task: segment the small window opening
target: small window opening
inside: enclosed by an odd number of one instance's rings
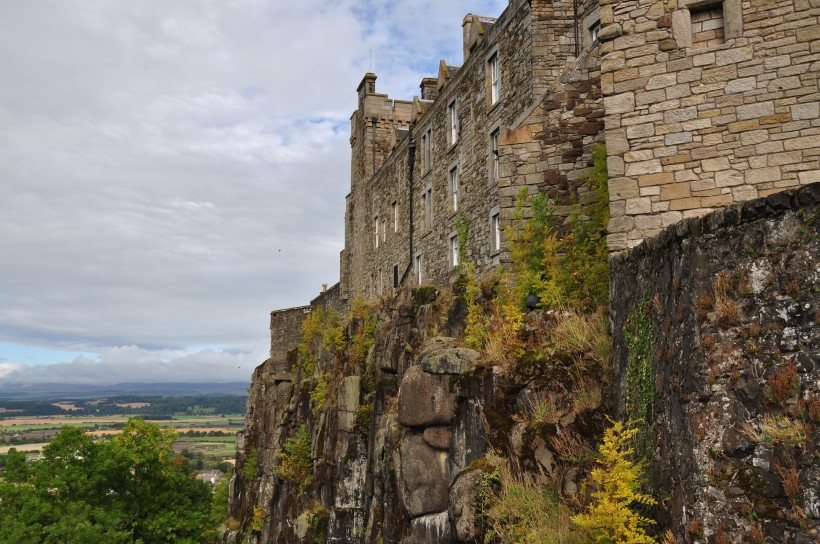
[[[596,20],[589,28],[590,42],[593,46],[594,45],[599,42],[598,37],[601,27],[600,20]]]
[[[725,40],[724,17],[722,4],[714,4],[695,8],[690,8],[690,13],[692,40],[692,47],[698,49],[711,47],[723,44]]]
[[[457,167],[453,167],[449,172],[450,185],[452,200],[452,212],[458,212],[459,181]]]

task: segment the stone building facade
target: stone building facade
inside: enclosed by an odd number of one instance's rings
[[[558,214],[567,215],[586,190],[582,180],[596,146],[607,143],[610,203],[609,248],[614,252],[627,249],[682,219],[703,215],[715,209],[820,180],[820,30],[818,0],[578,0],[512,0],[498,19],[468,14],[463,21],[464,61],[460,66],[441,60],[437,76],[422,79],[419,97],[398,101],[376,91],[376,74],[366,74],[358,88],[358,106],[351,118],[351,187],[345,210],[345,246],[340,256],[339,306],[358,297],[372,298],[393,293],[396,287],[424,284],[447,285],[453,278],[459,252],[482,273],[507,260],[505,234],[521,187],[551,196]],[[292,319],[291,313],[273,313],[271,330],[281,330],[275,319]],[[271,346],[279,355],[294,346]]]
[[[820,180],[820,91],[817,84],[820,73],[820,3],[816,0],[724,0],[720,2],[697,0],[601,0],[601,83],[604,99],[611,208],[609,244],[613,251],[625,249],[685,218],[702,215],[711,210]]]
[[[345,247],[341,255],[341,296],[373,298],[405,285],[446,284],[451,280],[460,255],[483,272],[504,261],[504,233],[521,187],[528,186],[532,192],[548,191],[564,214],[577,197],[579,176],[589,165],[594,145],[603,143],[603,117],[597,49],[589,30],[598,22],[597,7],[591,2],[581,3],[577,19],[572,1],[514,0],[497,19],[468,14],[463,21],[464,61],[460,67],[441,60],[437,77],[422,79],[420,96],[403,102],[376,92],[376,75],[366,74],[358,89],[358,107],[351,119],[351,190],[346,202]],[[576,19],[585,38],[575,51]]]

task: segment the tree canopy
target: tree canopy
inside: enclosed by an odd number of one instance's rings
[[[94,440],[78,428],[65,427],[43,451],[42,459],[27,464],[25,454],[12,450],[7,457],[5,469],[0,475],[0,542],[14,542],[22,544],[96,544],[100,542],[139,544],[172,543],[191,544],[214,542],[221,512],[212,508],[212,491],[210,485],[195,478],[186,457],[174,454],[172,447],[176,433],[137,418],[129,420],[121,434],[110,440]]]

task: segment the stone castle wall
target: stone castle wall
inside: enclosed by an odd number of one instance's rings
[[[646,341],[654,403],[645,418],[651,434],[651,471],[653,488],[668,518],[659,523],[673,529],[674,535],[726,543],[769,542],[814,542],[820,527],[820,476],[816,462],[820,436],[817,432],[820,382],[820,182],[792,191],[782,192],[680,222],[640,245],[611,257],[611,310],[618,417],[630,417],[622,408],[631,402],[629,391],[630,344]],[[790,424],[805,430],[804,439],[776,439],[774,428]],[[777,379],[792,371],[795,385],[775,390]],[[637,327],[643,318],[650,327]]]
[[[680,0],[662,2],[651,0],[601,0],[602,73],[610,179],[611,217],[609,243],[611,250],[623,250],[677,222],[737,202],[741,202],[820,180],[820,93],[818,89],[820,42],[820,4],[815,0],[725,0],[721,3]],[[703,17],[707,7],[722,14],[722,27],[706,37],[702,19],[717,21],[716,16]]]
[[[459,219],[469,226],[464,252],[480,274],[504,260],[504,230],[510,223],[516,195],[524,185],[533,193],[547,191],[555,200],[560,213],[569,214],[569,207],[583,190],[575,182],[591,162],[592,146],[603,141],[597,51],[589,38],[574,58],[573,3],[568,1],[546,2],[513,1],[497,20],[467,16],[464,26],[466,61],[460,68],[441,62],[438,80],[422,82],[422,98],[410,102],[391,101],[382,94],[360,95],[360,109],[352,116],[352,178],[346,213],[346,246],[341,256],[342,296],[370,298],[392,292],[394,285],[419,285],[419,256],[421,283],[446,284],[453,278],[453,240]],[[491,99],[489,61],[496,54],[501,72],[500,97],[494,105]],[[457,141],[451,141],[449,108],[455,102],[458,113]],[[581,15],[590,20],[598,20],[594,1],[581,4]],[[375,76],[366,76],[360,88],[375,93]],[[458,175],[457,213],[453,205],[452,171]],[[494,165],[493,134],[498,134],[498,166]],[[402,132],[409,107],[411,130]],[[429,137],[431,160],[427,160],[426,142]],[[382,153],[388,145],[393,149],[387,156]]]
[[[288,361],[288,354],[298,346],[302,336],[302,323],[311,310],[310,305],[272,311],[270,315],[271,344],[270,351],[270,363],[276,372],[289,372],[291,366]]]

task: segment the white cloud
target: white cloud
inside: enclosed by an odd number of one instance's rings
[[[44,347],[101,353],[100,364],[78,359],[59,367],[67,379],[114,373],[119,364],[127,375],[143,358],[172,351],[175,364],[164,366],[153,359],[145,367],[158,378],[195,367],[193,359],[212,366],[246,366],[251,353],[261,363],[268,344],[267,320],[270,309],[303,304],[338,276],[338,254],[343,244],[343,201],[349,187],[349,117],[356,104],[355,90],[373,55],[379,90],[403,99],[417,92],[420,78],[435,73],[440,56],[461,62],[461,19],[470,10],[498,16],[506,1],[353,1],[208,0],[119,2],[43,0],[36,2],[4,2],[0,8],[0,243],[0,341]],[[217,345],[229,352],[208,354],[190,346]],[[406,24],[424,14],[424,24]],[[0,380],[12,372],[3,366]]]
[[[189,382],[196,383],[242,381],[247,380],[253,369],[266,355],[261,352],[233,354],[208,348],[196,351],[168,350],[150,351],[131,345],[111,348],[99,353],[99,361],[80,355],[70,362],[39,366],[27,366],[0,362],[0,378],[7,383],[58,383],[101,384],[167,382]]]

